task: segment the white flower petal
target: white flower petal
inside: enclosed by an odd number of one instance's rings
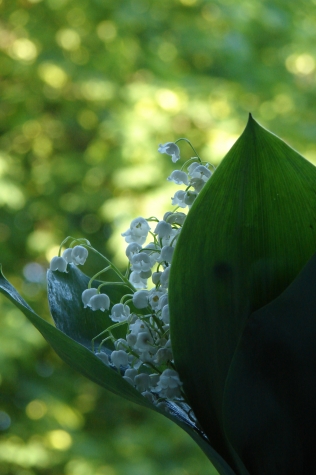
[[[130,313],[130,309],[128,305],[124,305],[120,303],[113,305],[111,312],[110,317],[113,322],[122,322],[128,320]]]
[[[85,247],[78,245],[73,248],[72,251],[71,255],[72,261],[75,265],[83,265],[85,262],[88,256],[88,251]]]
[[[71,248],[66,249],[62,254],[62,257],[68,262],[66,263],[71,263],[73,262],[72,257],[72,251],[73,249]]]
[[[88,306],[90,306],[89,303],[90,300],[93,296],[98,294],[98,292],[96,288],[89,288],[91,289],[86,289],[82,294],[82,301],[84,305],[84,309],[85,308]]]
[[[164,237],[169,236],[172,231],[172,229],[171,224],[167,223],[167,222],[163,220],[158,222],[156,227],[154,231],[155,234],[158,234],[159,239],[161,239]]]
[[[149,292],[146,290],[142,290],[135,292],[133,295],[133,303],[135,307],[139,309],[146,308],[148,305]]]
[[[167,154],[171,156],[174,163],[180,159],[180,151],[179,146],[172,142],[168,142],[164,144],[160,144],[158,148],[158,152],[163,154]]]
[[[55,271],[63,272],[67,272],[67,262],[63,257],[59,257],[55,256],[56,257],[53,257],[50,263],[50,270]]]
[[[127,366],[128,364],[128,354],[123,350],[119,350],[117,351],[113,351],[111,355],[111,360],[113,365],[118,369],[121,367],[119,366]]]
[[[92,296],[89,301],[88,306],[90,306],[92,310],[99,310],[103,311],[108,310],[110,305],[110,301],[109,297],[105,294],[98,294],[93,296]]]
[[[171,174],[167,179],[169,181],[171,181],[178,185],[179,185],[183,184],[188,185],[189,183],[188,175],[184,172],[180,170],[174,170]]]

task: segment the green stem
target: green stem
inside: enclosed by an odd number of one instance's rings
[[[197,157],[200,162],[202,162],[202,161],[195,149],[189,140],[185,138],[180,138],[175,141],[175,144],[180,141],[184,141],[188,143],[189,144],[196,155],[196,159]]]

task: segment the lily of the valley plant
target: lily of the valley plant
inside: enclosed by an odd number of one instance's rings
[[[63,360],[101,386],[132,401],[160,412],[183,428],[197,442],[221,475],[316,475],[316,168],[281,140],[258,125],[250,116],[246,129],[216,170],[196,155],[167,178],[182,188],[172,197],[173,210],[166,212],[162,219],[137,217],[122,235],[126,242],[127,270],[124,275],[84,239],[67,238],[61,245],[59,255],[53,258],[48,273],[48,293],[50,308],[56,327],[40,318],[1,274],[0,289],[38,329]],[[90,279],[78,269],[92,251],[100,256],[100,271]],[[170,142],[159,146],[159,152],[170,155],[174,163],[181,159],[178,144]],[[116,274],[116,281],[106,279],[108,272]]]

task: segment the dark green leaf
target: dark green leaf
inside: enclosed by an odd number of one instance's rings
[[[231,366],[225,392],[225,427],[228,438],[243,460],[251,474],[262,475],[281,475],[314,474],[316,470],[316,335],[316,253],[292,284],[275,300],[252,314],[248,322]]]
[[[171,321],[171,332],[176,365],[184,384],[185,390],[196,414],[215,449],[228,461],[233,463],[222,426],[222,404],[225,382],[234,352],[247,320],[251,313],[274,299],[288,286],[316,250],[316,168],[278,138],[261,127],[250,117],[247,127],[203,189],[189,213],[180,235],[173,260],[169,286]]]

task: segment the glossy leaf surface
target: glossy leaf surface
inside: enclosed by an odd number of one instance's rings
[[[315,251],[316,243],[316,168],[281,140],[258,125],[250,116],[246,129],[229,152],[206,185],[193,205],[181,232],[174,255],[169,286],[171,318],[171,332],[176,365],[183,381],[185,390],[197,415],[216,450],[227,460],[233,463],[228,444],[223,431],[222,414],[223,393],[227,375],[236,346],[251,313],[273,300],[290,284]]]

